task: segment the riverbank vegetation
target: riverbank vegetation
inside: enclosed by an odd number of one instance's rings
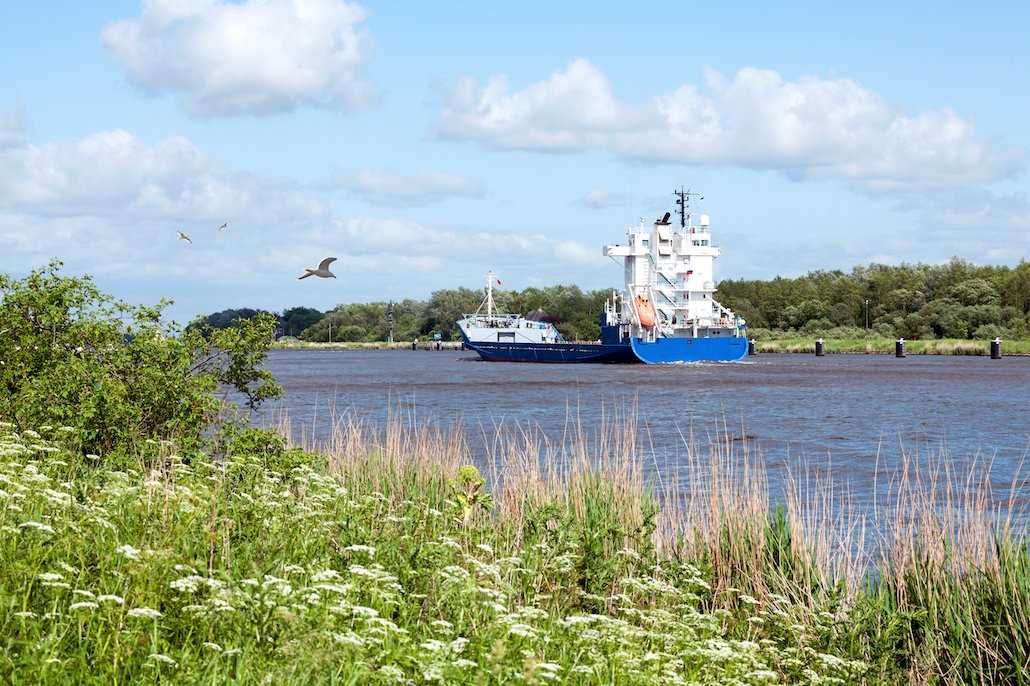
[[[0,349],[5,396],[0,404],[0,675],[2,683],[481,683],[765,684],[1025,683],[1030,654],[1030,558],[1017,510],[1024,484],[995,485],[987,467],[955,470],[949,456],[910,458],[882,476],[886,495],[860,511],[827,471],[787,475],[773,491],[761,458],[748,443],[686,434],[674,469],[659,466],[632,417],[608,417],[597,427],[571,425],[565,440],[554,445],[529,429],[499,428],[489,455],[475,459],[462,431],[395,416],[382,427],[337,417],[326,441],[293,445],[288,421],[273,430],[252,429],[213,392],[235,388],[247,405],[258,405],[277,390],[259,364],[272,338],[260,320],[222,330],[170,334],[155,310],[126,309],[83,280],[62,277],[55,266],[20,280],[0,280],[7,331]]]
[[[904,341],[906,354],[981,356],[990,355],[990,340],[920,339]],[[756,342],[756,352],[761,353],[813,353],[816,340],[819,335],[777,334],[765,331],[759,332]],[[894,354],[896,340],[878,337],[860,338],[824,338],[824,349],[826,353],[865,354]],[[1005,340],[1002,344],[1002,354],[1007,355],[1030,355],[1030,340]]]
[[[855,267],[852,271],[816,271],[799,277],[764,280],[725,280],[719,283],[718,298],[745,318],[757,338],[785,338],[791,334],[839,339],[942,339],[986,340],[995,338],[1030,340],[1030,263],[1022,262],[1017,266],[980,266],[958,259],[939,265],[873,265]],[[376,342],[386,340],[390,331],[388,313],[392,307],[395,340],[411,340],[439,333],[444,340],[457,340],[456,320],[479,307],[484,295],[478,290],[459,288],[435,291],[427,301],[409,300],[391,303],[342,304],[325,313],[309,308],[292,308],[279,315],[280,333],[310,341]],[[596,340],[599,336],[598,316],[610,289],[585,292],[573,285],[495,291],[498,308],[555,322],[565,337],[575,340]],[[256,310],[226,310],[198,320],[214,329],[257,314]]]
[[[592,440],[583,434],[560,449],[525,433],[509,434],[484,474],[473,465],[463,436],[429,426],[397,421],[381,431],[356,423],[338,426],[330,441],[303,451],[272,432],[241,430],[217,459],[180,453],[172,443],[149,443],[129,462],[83,453],[70,426],[18,431],[0,424],[0,672],[6,683],[217,682],[256,683],[743,683],[1021,683],[1030,651],[1030,564],[1024,542],[999,522],[986,476],[969,482],[942,463],[924,475],[916,468],[898,474],[888,508],[866,525],[848,515],[848,499],[827,481],[792,480],[782,506],[774,508],[762,468],[724,442],[686,444],[690,475],[686,483],[660,485],[645,478],[631,424],[612,425]]]

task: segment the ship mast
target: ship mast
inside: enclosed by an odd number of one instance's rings
[[[682,187],[673,193],[676,198],[677,212],[680,216],[680,220],[681,228],[686,228],[688,222],[690,217],[690,213],[689,204],[691,197],[695,197],[700,200],[704,199],[703,194],[686,189]]]
[[[493,314],[494,304],[492,292],[493,290],[494,274],[492,271],[488,271],[486,278],[487,282],[486,286],[487,292],[487,297],[486,301],[487,307],[487,316],[492,318]]]

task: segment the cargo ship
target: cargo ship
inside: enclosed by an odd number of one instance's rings
[[[663,364],[739,361],[748,354],[746,322],[715,299],[714,262],[721,252],[713,243],[709,216],[701,213],[695,225],[690,209],[691,198],[702,196],[683,189],[675,192],[679,226],[670,221],[673,212],[666,212],[649,226],[643,221],[626,229],[627,243],[604,246],[604,255],[623,264],[624,290],[612,292],[599,316],[601,338],[594,342],[567,341],[553,323],[497,311],[492,294],[497,277],[488,272],[484,301],[475,313],[464,315],[457,323],[466,347],[477,352],[483,360],[498,361],[570,363],[574,362]]]

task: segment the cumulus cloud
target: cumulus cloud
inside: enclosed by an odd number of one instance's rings
[[[111,23],[102,30],[102,41],[125,71],[131,82],[152,94],[178,94],[189,111],[198,115],[221,116],[283,112],[304,105],[347,111],[366,105],[372,92],[360,74],[368,49],[361,25],[367,14],[359,5],[338,0],[247,0],[239,4],[222,0],[145,0],[140,17]]]
[[[66,260],[69,270],[94,274],[121,295],[137,301],[154,301],[171,294],[181,303],[172,315],[184,320],[201,311],[242,303],[276,308],[300,302],[326,307],[339,300],[418,296],[433,289],[477,279],[490,266],[514,277],[527,273],[567,273],[580,262],[585,247],[530,231],[497,231],[488,226],[438,226],[390,217],[345,216],[322,205],[319,193],[295,181],[254,176],[227,169],[185,137],[175,136],[151,142],[121,130],[94,133],[71,141],[36,144],[18,138],[0,154],[0,271],[20,274],[55,257]],[[339,257],[341,291],[290,288],[299,269],[330,254]],[[465,188],[461,183],[440,181],[436,190]],[[192,246],[177,240],[177,228],[193,236]],[[216,227],[227,219],[232,223],[228,232],[219,232]]]
[[[389,207],[411,207],[424,206],[453,197],[483,197],[484,191],[480,184],[461,176],[440,172],[428,172],[412,175],[401,175],[375,171],[364,171],[355,175],[340,177],[329,182],[328,186],[343,188],[351,191],[370,204]]]
[[[620,207],[629,204],[630,199],[626,194],[607,191],[608,190],[594,189],[581,198],[581,204],[593,210],[600,210],[615,207]]]
[[[701,87],[688,84],[640,103],[620,102],[606,76],[588,61],[579,58],[560,71],[521,90],[511,90],[504,76],[494,76],[484,83],[462,78],[450,93],[437,120],[437,135],[450,140],[474,141],[493,148],[556,152],[603,150],[627,160],[731,166],[778,171],[793,179],[832,179],[848,181],[868,190],[903,190],[988,182],[1011,177],[1024,169],[1026,150],[993,142],[978,134],[972,121],[946,108],[906,114],[854,80],[805,77],[790,82],[774,71],[745,67],[729,78],[709,69]]]
[[[122,129],[91,134],[72,142],[54,142],[38,145],[22,142],[0,151],[0,207],[41,215],[102,216],[138,219],[142,218],[207,219],[262,215],[266,220],[286,216],[319,214],[321,206],[316,200],[291,188],[290,184],[227,171],[184,137],[172,136],[151,144]]]
[[[435,259],[422,265],[425,269],[439,269],[445,264],[451,269],[460,264],[504,264],[510,266],[532,263],[538,265],[598,263],[604,262],[599,249],[593,250],[576,241],[556,239],[540,233],[485,230],[481,228],[428,226],[416,221],[377,217],[334,218],[324,226],[305,233],[303,237],[314,242],[325,242],[336,239],[346,245],[351,255],[376,255],[380,254],[411,255]]]

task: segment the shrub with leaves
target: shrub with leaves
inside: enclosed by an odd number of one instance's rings
[[[270,373],[260,368],[274,333],[275,320],[267,315],[239,322],[237,326],[219,330],[194,329],[184,332],[160,319],[166,300],[153,307],[130,305],[101,292],[89,276],[73,277],[60,274],[61,262],[55,262],[19,280],[0,274],[0,417],[22,428],[55,425],[74,427],[82,453],[104,454],[130,448],[147,439],[169,439],[187,447],[197,443],[223,406],[215,394],[219,389],[239,391],[251,407],[281,392]]]

